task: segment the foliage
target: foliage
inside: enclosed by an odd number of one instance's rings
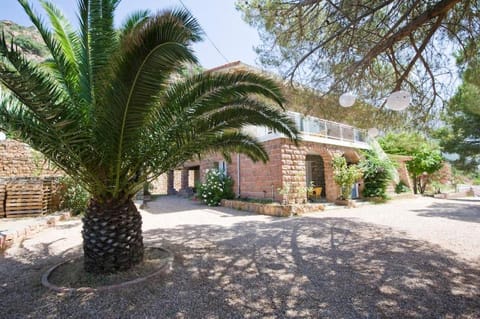
[[[38,177],[42,175],[43,170],[45,163],[45,159],[42,154],[34,150],[31,151],[32,163],[34,167],[33,173],[32,171],[33,176]]]
[[[439,150],[430,150],[426,149],[415,153],[413,159],[407,162],[407,167],[414,180],[415,185],[414,192],[417,193],[417,186],[422,195],[425,191],[426,187],[428,183],[428,179],[421,176],[427,174],[431,174],[437,171],[442,168],[443,164],[443,159]]]
[[[390,132],[381,137],[378,138],[378,141],[384,151],[388,154],[403,155],[410,156],[421,150],[425,148],[432,149],[441,149],[434,142],[427,140],[427,138],[417,132],[411,132],[404,131],[400,132]]]
[[[18,25],[10,21],[0,21],[0,31],[3,31],[8,42],[12,41],[26,55],[30,58],[37,60],[45,60],[48,56],[48,50],[41,38],[38,32],[34,28],[30,27],[26,27]]]
[[[312,87],[321,92],[336,93],[351,91],[369,98],[374,104],[381,105],[387,93],[401,89],[407,89],[415,95],[408,122],[420,125],[432,116],[432,107],[437,101],[437,97],[446,97],[452,85],[438,74],[451,73],[451,48],[462,50],[468,55],[468,47],[464,44],[478,38],[480,30],[477,26],[478,6],[477,1],[443,0],[367,1],[281,0],[236,0],[237,7],[243,14],[244,20],[259,31],[262,44],[256,48],[262,66],[280,71],[283,76]]]
[[[456,166],[452,166],[452,183],[453,185],[464,184],[469,184],[474,183],[474,181],[480,177],[480,172],[476,172],[464,171],[455,167]]]
[[[345,200],[351,198],[351,193],[353,185],[358,179],[362,177],[362,170],[356,165],[347,165],[346,159],[343,156],[336,154],[333,158],[332,162],[334,178],[335,182],[340,186],[341,190],[341,199]]]
[[[462,170],[471,172],[475,172],[480,164],[480,85],[478,77],[478,72],[480,72],[480,54],[478,51],[475,63],[471,63],[465,71],[462,77],[463,82],[455,94],[449,101],[441,119],[446,123],[442,127],[435,132],[435,136],[440,140],[440,144],[446,152],[458,155],[458,158],[452,161],[453,165]]]
[[[400,181],[395,187],[395,193],[397,193],[397,194],[410,192],[410,188],[402,181]]]
[[[359,166],[363,172],[364,189],[362,194],[366,197],[378,197],[383,199],[387,199],[386,191],[388,186],[393,179],[395,167],[388,157],[382,158],[380,154],[374,150],[364,152],[364,157],[359,164]]]
[[[443,158],[441,154],[441,149],[438,144],[428,140],[423,136],[418,133],[400,132],[402,133],[389,133],[378,140],[385,152],[392,154],[412,156],[412,159],[406,162],[408,170],[414,181],[414,193],[417,194],[419,192],[423,194],[428,183],[429,179],[422,175],[427,174],[431,174],[442,168],[443,164]]]
[[[255,139],[239,131],[244,125],[251,124],[270,127],[293,139],[297,138],[297,132],[292,122],[280,109],[284,100],[278,84],[265,76],[245,71],[223,73],[203,72],[179,79],[177,72],[187,63],[197,62],[190,45],[201,39],[201,30],[195,19],[183,10],[166,11],[153,15],[147,12],[132,15],[118,31],[114,29],[113,15],[117,0],[104,1],[102,10],[94,9],[103,2],[80,1],[80,30],[75,30],[52,3],[42,2],[52,24],[52,29],[48,28],[35,16],[26,0],[19,0],[43,37],[52,57],[47,64],[40,66],[23,58],[22,54],[9,46],[4,37],[0,41],[0,81],[11,92],[2,96],[0,104],[0,129],[14,132],[79,182],[100,202],[129,200],[149,180],[200,154],[211,151],[244,153],[254,160],[266,161],[268,157],[262,145]],[[276,109],[267,103],[277,104]],[[263,96],[262,101],[254,96]]]
[[[400,126],[399,123],[405,123],[405,117],[403,113],[389,110],[385,108],[378,108],[364,101],[358,100],[354,107],[348,108],[338,107],[338,96],[335,95],[323,96],[314,90],[310,90],[304,87],[293,87],[286,85],[284,90],[289,103],[289,110],[331,121],[345,123],[360,128],[367,129],[373,127],[380,129],[386,130],[391,128]]]
[[[145,10],[132,13],[117,30],[114,17],[120,0],[78,0],[78,30],[71,24],[52,2],[40,1],[51,24],[46,26],[27,0],[18,0],[48,48],[50,58],[40,64],[26,58],[18,48],[9,44],[4,34],[0,34],[0,84],[8,90],[0,94],[0,130],[11,132],[43,154],[89,192],[92,197],[84,223],[84,248],[87,271],[106,272],[129,268],[140,261],[143,255],[141,229],[141,218],[132,202],[133,196],[149,181],[191,159],[207,152],[219,152],[228,158],[230,153],[241,153],[256,161],[268,161],[268,155],[260,141],[239,130],[246,125],[268,126],[297,143],[298,132],[293,123],[282,111],[285,100],[280,87],[276,81],[261,74],[245,71],[195,73],[183,78],[179,76],[183,66],[197,63],[191,44],[202,40],[202,29],[187,10],[165,10],[153,14]],[[97,237],[106,232],[115,240],[99,246],[87,239]],[[125,216],[135,215],[128,224],[119,225],[118,214]],[[102,224],[96,216],[108,211],[103,217],[109,221]],[[124,235],[130,232],[136,234],[127,242]],[[107,227],[111,222],[119,227]]]
[[[306,203],[308,200],[308,198],[309,194],[313,192],[315,185],[313,181],[309,181],[308,185],[298,187],[297,189],[297,193],[301,199],[302,203]]]
[[[205,178],[205,182],[198,186],[198,195],[200,199],[210,206],[218,206],[222,199],[233,199],[235,195],[233,191],[233,182],[232,178],[228,176],[216,169],[211,169],[207,171]]]
[[[46,55],[46,48],[40,43],[34,41],[31,37],[24,35],[20,35],[16,37],[15,38],[15,44],[16,44],[26,51],[39,56],[43,56]]]
[[[289,204],[289,196],[292,191],[292,187],[291,183],[284,183],[283,187],[277,189],[278,193],[283,196],[283,201],[285,204]]]
[[[80,184],[76,182],[73,178],[67,176],[62,178],[61,177],[59,190],[61,199],[60,206],[61,209],[68,209],[74,215],[78,215],[84,213],[87,206],[90,195]]]

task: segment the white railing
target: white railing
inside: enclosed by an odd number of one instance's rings
[[[294,112],[287,112],[295,122],[299,130],[304,134],[328,138],[355,143],[358,142],[365,143],[367,139],[367,136],[365,131],[346,124],[338,123],[331,121],[325,120],[310,116],[303,116],[302,114]]]

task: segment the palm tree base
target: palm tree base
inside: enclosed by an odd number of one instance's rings
[[[144,252],[143,240],[141,227],[142,221],[140,214],[131,200],[121,204],[117,203],[101,204],[92,199],[87,209],[83,222],[83,232],[84,266],[86,272],[95,273],[112,273],[129,269],[143,260]]]

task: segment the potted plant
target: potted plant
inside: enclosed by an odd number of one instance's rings
[[[351,201],[351,192],[353,185],[362,175],[362,170],[356,165],[347,165],[346,159],[340,155],[335,155],[333,159],[332,164],[334,172],[334,180],[341,189],[341,193],[339,197],[335,203],[341,205],[346,205],[353,208],[353,204]]]

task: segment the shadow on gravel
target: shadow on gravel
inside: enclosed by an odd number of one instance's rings
[[[209,207],[202,202],[194,200],[188,199],[183,199],[176,196],[162,196],[151,201],[148,201],[146,206],[142,209],[149,213],[155,215],[169,214],[183,212],[189,212],[197,210],[201,210],[203,211],[207,210],[211,213],[221,215],[221,217],[240,216],[248,216],[253,213],[248,212],[225,208],[220,206],[214,207]]]
[[[186,226],[173,229],[156,229],[144,233],[147,245],[160,245],[175,252],[174,268],[170,274],[152,280],[148,283],[113,292],[72,295],[57,295],[40,287],[39,280],[42,270],[59,260],[59,256],[49,256],[48,247],[31,263],[22,262],[21,258],[1,260],[0,267],[2,295],[9,298],[0,298],[1,317],[10,318],[57,318],[242,318],[246,317],[301,318],[480,318],[480,270],[477,264],[469,264],[440,249],[425,242],[405,239],[390,229],[338,218],[315,219],[311,217],[278,219],[273,223],[252,222],[239,224],[229,228],[214,226]],[[21,267],[25,274],[18,279],[7,277],[12,267]]]
[[[476,223],[480,223],[480,205],[471,205],[467,204],[472,201],[461,201],[461,203],[435,203],[429,206],[429,208],[420,210],[412,210],[415,212],[420,212],[419,216],[426,217],[439,217],[462,221]]]

